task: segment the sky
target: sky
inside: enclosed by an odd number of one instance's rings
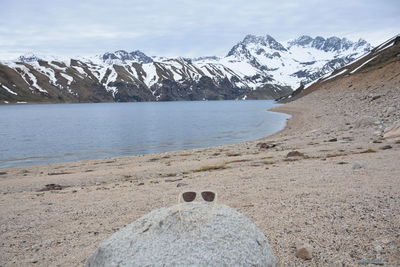
[[[192,57],[211,55],[223,56],[227,54],[231,47],[244,38],[247,34],[262,35],[269,34],[279,41],[285,41],[304,35],[328,37],[332,36],[345,37],[355,41],[362,37],[373,45],[377,45],[400,32],[400,0],[336,0],[332,1],[298,0],[132,0],[0,0],[0,59],[11,59],[27,53],[64,56],[80,56],[94,55],[122,49],[127,51],[140,50],[149,55],[173,57],[177,56]]]

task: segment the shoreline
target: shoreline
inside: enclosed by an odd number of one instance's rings
[[[271,138],[276,136],[277,137],[283,135],[288,131],[293,128],[297,127],[298,125],[302,124],[303,120],[304,113],[306,112],[306,108],[293,108],[286,106],[283,104],[279,104],[279,106],[273,107],[267,111],[283,113],[289,115],[290,115],[290,117],[286,119],[286,123],[284,128],[281,130],[271,135],[265,137],[261,139],[264,139]]]
[[[6,106],[7,105],[43,105],[74,104],[92,104],[113,103],[153,103],[174,102],[194,102],[215,101],[265,101],[276,101],[274,100],[276,99],[273,98],[269,99],[228,99],[218,100],[214,99],[200,100],[184,100],[162,101],[154,101],[156,100],[148,101],[136,101],[124,102],[112,101],[106,102],[108,101],[100,102],[29,102],[21,101],[20,103],[14,102],[10,103],[12,102],[5,103],[4,100],[0,100],[0,106],[2,105]]]

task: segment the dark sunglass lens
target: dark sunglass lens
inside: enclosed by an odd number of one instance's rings
[[[196,197],[196,192],[186,192],[182,194],[182,196],[185,202],[192,202]]]
[[[215,193],[210,191],[205,191],[201,193],[202,196],[205,201],[210,202],[214,201],[215,197]]]

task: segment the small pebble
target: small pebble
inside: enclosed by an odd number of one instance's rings
[[[293,151],[289,152],[286,156],[287,158],[292,157],[302,157],[306,156],[302,153],[298,151]]]
[[[368,163],[364,162],[360,161],[361,162],[354,162],[352,166],[352,169],[355,169],[353,170],[358,169],[365,168],[367,164]]]
[[[306,244],[296,245],[296,257],[300,258],[304,260],[310,260],[312,257],[312,247],[310,245]]]
[[[384,263],[374,260],[362,260],[357,263],[360,265],[371,265],[369,264],[374,265],[384,265]]]

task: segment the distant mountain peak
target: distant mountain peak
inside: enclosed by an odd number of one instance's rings
[[[273,49],[281,51],[286,51],[286,49],[282,44],[277,41],[271,36],[270,35],[266,35],[265,40],[267,44],[268,44],[271,49]]]
[[[197,61],[216,61],[220,59],[219,57],[215,56],[200,56],[202,57],[198,57],[192,58],[192,61],[196,62]]]
[[[327,52],[328,51],[338,51],[344,49],[348,49],[351,45],[352,43],[345,38],[343,38],[341,39],[335,36],[333,36],[326,39],[323,48],[321,49]]]
[[[265,40],[264,39],[263,37],[250,34],[249,34],[244,37],[244,39],[240,42],[244,44],[255,43],[259,43]]]
[[[335,52],[347,50],[353,47],[355,49],[365,45],[366,51],[371,50],[372,46],[364,40],[360,39],[356,42],[351,41],[346,38],[341,38],[334,36],[328,37],[330,38],[326,38],[319,36],[313,38],[307,35],[303,35],[293,40],[288,42],[289,48],[293,46],[310,47],[327,52],[331,51]]]
[[[288,43],[291,44],[296,44],[300,46],[304,46],[308,45],[313,42],[314,39],[311,37],[307,35],[303,35],[294,40]]]
[[[27,53],[23,55],[22,54],[19,58],[18,56],[18,61],[23,62],[34,62],[39,60],[39,58],[35,55],[32,53]]]
[[[102,55],[101,57],[104,62],[109,63],[126,63],[126,61],[134,61],[142,63],[148,63],[153,62],[153,59],[144,53],[139,50],[135,50],[131,52],[128,52],[124,50],[118,50],[113,53],[108,52]]]
[[[247,54],[248,56],[248,46],[251,45],[255,45],[259,46],[261,50],[269,49],[281,51],[286,51],[286,49],[282,44],[275,40],[272,36],[268,35],[264,36],[259,36],[248,34],[250,35],[246,35],[244,39],[240,42],[235,45],[229,52],[226,56],[231,56],[235,55],[237,56],[241,54],[246,57]]]
[[[248,44],[257,44],[268,47],[273,49],[280,50],[286,50],[283,46],[282,44],[281,44],[277,41],[270,35],[267,34],[266,36],[259,36],[248,34],[250,35],[246,35],[244,39],[239,43],[247,45]]]

